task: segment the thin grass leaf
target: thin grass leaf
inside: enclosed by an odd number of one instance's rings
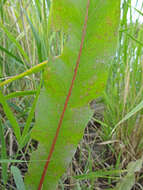
[[[51,1],[50,0],[46,0],[49,10],[50,9]]]
[[[25,163],[32,162],[36,162],[36,163],[40,162],[44,162],[47,160],[42,160],[36,159],[38,160],[33,160],[27,161],[23,160],[9,159],[0,159],[0,163],[23,163],[27,162]]]
[[[4,19],[4,14],[3,10],[4,6],[7,1],[8,0],[1,0],[0,3],[0,11],[2,19],[3,22]]]
[[[138,9],[136,7],[130,6],[132,5],[128,3],[128,6],[132,8],[138,12],[141,16],[143,16],[143,12],[142,12]]]
[[[34,95],[36,94],[36,90],[30,90],[28,91],[19,91],[11,93],[5,96],[5,99],[8,100],[14,98],[25,96]]]
[[[134,41],[138,44],[142,46],[143,46],[143,43],[142,42],[138,40],[134,37],[128,33],[127,32],[127,36],[128,36]]]
[[[112,170],[108,171],[102,170],[97,170],[99,171],[91,172],[90,172],[86,174],[74,176],[75,179],[82,180],[88,179],[103,178],[108,178],[115,179],[119,178],[119,176],[123,173],[127,171],[128,170]]]
[[[35,0],[35,3],[37,11],[39,17],[40,23],[42,21],[41,10],[41,5],[39,0]]]
[[[0,26],[6,34],[10,40],[14,43],[19,51],[29,63],[29,57],[28,57],[26,52],[24,50],[20,44],[15,38],[13,35],[14,34],[11,34],[5,26],[0,22]]]
[[[5,98],[2,93],[0,89],[0,102],[2,105],[5,113],[7,117],[11,124],[14,131],[14,133],[16,137],[18,144],[19,144],[21,136],[20,128],[16,119],[14,115],[8,105]]]
[[[9,79],[2,82],[0,82],[0,87],[1,87],[14,81],[20,79],[24,77],[32,74],[40,71],[41,70],[47,65],[48,61],[45,61],[31,68],[24,72]]]
[[[37,31],[36,30],[36,29],[33,24],[31,20],[29,18],[25,10],[24,11],[24,15],[25,13],[28,22],[30,26],[33,33],[33,35],[35,39],[37,45],[37,49],[39,62],[42,62],[43,61],[42,54],[42,46],[40,37]]]
[[[117,123],[111,133],[112,135],[114,133],[118,126],[130,118],[134,115],[139,111],[142,109],[143,109],[143,101],[140,102],[140,103],[127,114],[126,115],[124,118]]]
[[[24,147],[27,142],[29,141],[30,137],[29,131],[30,131],[31,124],[35,111],[35,110],[37,103],[39,97],[42,84],[42,80],[41,80],[37,90],[36,93],[36,95],[30,111],[28,115],[28,117],[26,121],[26,124],[25,124],[21,139],[20,147],[19,147],[20,149]]]
[[[4,47],[0,46],[0,49],[6,53],[8,55],[17,61],[22,64],[24,64],[23,61],[18,58],[6,49]]]
[[[19,107],[19,106],[12,102],[8,100],[7,99],[7,103],[9,107],[10,107],[17,112],[23,113],[23,109]]]
[[[0,155],[1,159],[7,159],[7,153],[5,140],[4,135],[3,124],[2,126],[1,116],[0,119],[0,135],[1,149],[1,157]],[[7,182],[8,177],[7,172],[8,167],[7,163],[1,163],[2,169],[2,179],[5,185]]]
[[[20,163],[25,162],[27,161],[20,160],[16,160],[12,159],[14,160],[10,159],[0,159],[0,163]]]
[[[107,124],[93,117],[92,120],[96,121],[98,123],[102,125],[100,126],[109,127]]]

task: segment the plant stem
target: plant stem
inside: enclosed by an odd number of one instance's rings
[[[31,74],[38,72],[46,66],[48,62],[48,60],[45,61],[33,67],[22,73],[11,78],[0,83],[0,87],[1,87],[14,81],[22,78]]]

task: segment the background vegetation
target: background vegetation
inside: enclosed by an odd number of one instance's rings
[[[143,102],[142,98],[143,90],[143,60],[142,56],[143,50],[143,27],[139,20],[133,21],[134,17],[133,12],[134,10],[142,19],[143,13],[131,6],[131,0],[124,0],[122,3],[122,14],[120,26],[118,48],[115,56],[110,63],[111,65],[106,89],[102,97],[94,101],[91,108],[95,109],[95,113],[85,130],[84,138],[79,145],[77,151],[69,168],[59,182],[59,189],[75,189],[79,190],[90,189],[109,189],[136,190],[143,189],[142,168],[143,140]],[[13,0],[0,0],[0,84],[3,94],[0,91],[0,115],[1,119],[0,126],[0,138],[1,144],[0,149],[1,153],[0,184],[0,189],[24,189],[22,178],[27,170],[27,163],[30,158],[31,152],[37,148],[37,142],[29,138],[28,132],[35,122],[34,113],[40,86],[42,82],[40,81],[43,66],[37,69],[41,72],[29,75],[27,70],[46,60],[51,56],[56,56],[60,55],[67,37],[61,32],[53,32],[47,40],[48,28],[48,20],[50,1],[48,0],[39,1],[35,0],[31,1]],[[4,81],[26,71],[24,78],[12,82],[2,86]],[[20,125],[20,130],[24,130],[23,140],[20,147],[17,146],[18,132],[16,125]],[[15,113],[15,117],[12,116],[11,111]],[[13,134],[12,126],[17,136]],[[26,125],[25,129],[22,128]],[[22,147],[22,150],[18,150]]]

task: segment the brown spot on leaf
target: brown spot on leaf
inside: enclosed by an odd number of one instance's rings
[[[106,20],[107,26],[108,24],[111,28],[112,26],[112,20],[109,16],[105,18],[108,20]]]

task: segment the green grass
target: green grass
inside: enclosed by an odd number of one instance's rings
[[[68,185],[71,189],[81,190],[94,189],[100,187],[103,189],[113,189],[117,183],[123,185],[121,173],[127,168],[131,161],[141,160],[143,152],[143,63],[143,25],[138,22],[134,23],[132,13],[134,9],[131,6],[131,0],[124,0],[122,7],[123,14],[120,25],[118,48],[116,55],[111,62],[108,82],[103,97],[102,96],[105,107],[105,111],[102,117],[98,117],[98,112],[90,122],[89,126],[86,128],[83,140],[80,144],[69,168],[67,172],[61,179],[59,183],[59,189],[66,190]],[[13,183],[13,174],[15,180],[22,182],[21,174],[24,175],[26,171],[26,163],[21,161],[29,160],[29,156],[32,150],[36,149],[37,143],[30,139],[30,130],[35,121],[34,114],[37,101],[42,83],[43,69],[46,65],[48,58],[52,56],[57,56],[61,54],[66,36],[60,31],[49,34],[48,27],[48,15],[50,4],[50,0],[36,1],[6,0],[0,2],[0,97],[0,141],[2,145],[0,148],[1,167],[0,172],[1,176],[0,181],[0,189],[15,189],[14,184],[18,187],[19,183]],[[138,190],[142,182],[142,178],[139,172],[141,168],[140,166],[136,178],[136,183],[140,185],[134,185],[134,190]],[[16,159],[21,162],[11,163],[12,169],[8,163],[3,161],[7,159]],[[142,10],[135,11],[142,17]],[[130,17],[128,22],[127,15],[130,11]],[[14,167],[21,167],[21,171]],[[128,181],[128,174],[124,179]],[[134,171],[131,176],[134,178]]]
[[[126,151],[126,158],[130,160],[132,156],[137,159],[142,155],[142,120],[142,106],[143,90],[142,86],[143,78],[142,55],[142,50],[143,44],[142,46],[143,37],[142,39],[143,30],[143,26],[138,23],[132,23],[132,14],[131,16],[129,25],[127,22],[127,18],[122,20],[121,23],[120,33],[119,46],[117,53],[117,55],[114,59],[110,71],[110,76],[108,82],[107,87],[104,98],[105,99],[106,109],[104,116],[105,123],[110,127],[104,127],[105,139],[115,138],[121,141],[124,146],[123,150],[124,154]],[[130,12],[133,10],[126,4]]]

